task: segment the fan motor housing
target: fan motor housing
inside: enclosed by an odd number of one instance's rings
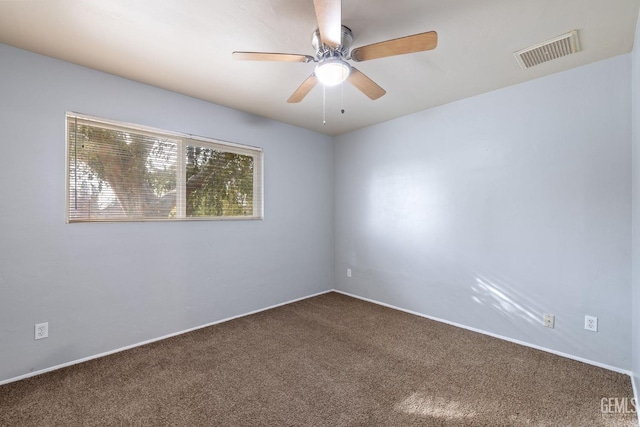
[[[333,56],[336,54],[343,56],[347,56],[348,53],[353,41],[352,31],[347,27],[343,25],[341,27],[341,44],[334,48],[332,48],[322,43],[319,30],[317,28],[312,35],[312,45],[316,53],[317,58],[320,59],[324,57]]]

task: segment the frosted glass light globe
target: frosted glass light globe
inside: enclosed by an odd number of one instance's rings
[[[350,65],[343,60],[335,58],[337,59],[328,59],[323,61],[316,66],[315,72],[316,76],[321,83],[326,86],[334,86],[341,83],[348,78],[351,70]]]

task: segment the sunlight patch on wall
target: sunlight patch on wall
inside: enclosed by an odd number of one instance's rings
[[[486,304],[490,305],[499,311],[511,317],[519,317],[533,324],[540,324],[541,313],[537,313],[525,307],[514,298],[508,295],[506,289],[502,288],[495,282],[483,277],[476,277],[476,284],[471,287],[475,294],[472,298],[477,304]]]

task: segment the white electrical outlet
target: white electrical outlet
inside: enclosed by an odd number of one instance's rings
[[[551,314],[544,314],[543,317],[543,323],[545,327],[553,329],[555,324],[555,316]]]
[[[352,277],[352,271],[351,269],[347,269],[347,277]]]
[[[585,318],[585,323],[584,327],[585,329],[590,331],[597,332],[598,328],[598,321],[597,317],[593,316],[586,315]]]
[[[35,340],[43,339],[48,337],[48,322],[44,322],[46,323],[35,324]]]

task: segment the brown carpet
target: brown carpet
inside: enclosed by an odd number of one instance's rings
[[[0,426],[161,425],[184,426],[438,426],[637,426],[635,414],[601,414],[601,398],[632,398],[632,388],[627,376],[337,294],[330,293],[21,381],[0,387]]]

